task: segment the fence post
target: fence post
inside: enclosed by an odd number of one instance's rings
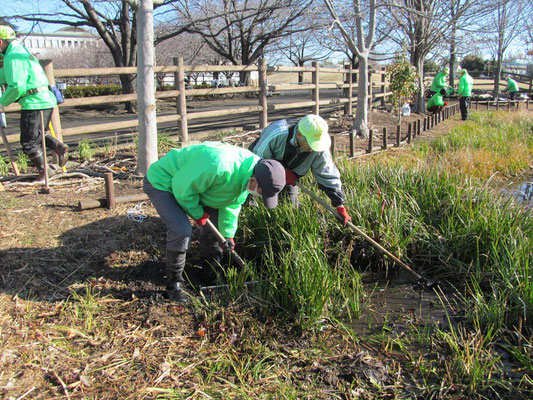
[[[267,91],[267,80],[266,76],[267,70],[266,65],[266,61],[263,57],[259,61],[258,73],[260,90],[259,95],[259,104],[261,107],[259,118],[260,126],[261,130],[267,126],[268,116]]]
[[[331,152],[332,158],[335,158],[336,150],[335,136],[334,135],[330,135],[331,143]]]
[[[313,66],[312,79],[312,83],[315,87],[312,91],[313,103],[314,101],[313,112],[314,114],[319,115],[319,64],[317,61],[313,61],[312,66]]]
[[[352,99],[353,91],[352,74],[352,72],[353,74],[351,62],[349,65],[345,65],[345,69],[347,69],[345,80],[345,83],[348,84],[348,88],[344,88],[344,94],[348,101],[345,105],[344,108],[344,114],[347,115],[351,115],[353,112],[353,106]]]
[[[398,123],[397,128],[396,143],[396,147],[400,147],[401,137],[401,125],[399,124]]]
[[[369,71],[368,74],[368,95],[369,101],[368,108],[368,112],[369,114],[372,110],[373,100],[373,84],[372,79],[373,75],[372,71]]]
[[[350,128],[349,135],[349,151],[350,157],[354,157],[355,153],[355,146],[354,139],[355,141],[354,135],[354,131],[351,129]]]
[[[489,110],[489,102],[487,99],[486,110]]]
[[[388,145],[387,140],[387,127],[384,127],[383,130],[383,149],[386,150],[387,150]]]
[[[382,96],[381,101],[381,106],[384,107],[385,107],[386,103],[385,95],[386,89],[386,79],[387,77],[386,72],[386,68],[384,67],[382,67],[381,80],[381,92]]]
[[[496,101],[496,110],[499,111],[499,105],[500,107],[499,103],[500,103],[498,98]]]
[[[188,131],[187,115],[186,106],[186,94],[183,61],[183,57],[173,57],[173,63],[178,66],[178,70],[175,74],[175,85],[179,91],[179,95],[177,99],[177,112],[180,116],[179,125],[178,125],[182,147],[183,145],[187,146],[189,142]]]
[[[408,125],[407,142],[409,144],[411,144],[412,140],[412,123],[409,123]]]
[[[369,131],[369,137],[368,148],[367,152],[370,153],[374,152],[373,151],[373,131],[371,128]]]
[[[51,122],[54,130],[55,135],[58,140],[63,141],[62,131],[59,112],[57,105],[53,110],[51,118]],[[54,74],[53,61],[49,59],[41,60],[40,62],[44,70],[48,80],[50,86],[55,86],[55,78]],[[57,162],[57,156],[54,152],[54,156]]]
[[[419,118],[417,121],[417,136],[420,136],[421,134],[421,121]]]

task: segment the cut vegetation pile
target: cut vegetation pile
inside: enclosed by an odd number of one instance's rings
[[[125,218],[126,206],[115,211],[95,210],[79,213],[68,208],[79,200],[79,192],[57,192],[45,197],[14,192],[1,193],[0,224],[3,228],[0,252],[0,388],[6,398],[161,398],[360,399],[397,398],[531,398],[533,394],[533,282],[531,259],[533,228],[531,209],[499,194],[493,187],[510,175],[528,173],[533,161],[533,119],[526,113],[473,113],[473,118],[444,137],[357,161],[339,161],[353,223],[420,273],[442,283],[434,292],[418,292],[406,284],[402,270],[303,194],[298,210],[285,203],[274,210],[248,204],[241,215],[237,250],[247,261],[246,269],[227,268],[227,291],[210,299],[197,294],[190,307],[181,307],[161,298],[165,230],[152,207],[143,206],[149,218],[138,224]],[[402,281],[402,292],[419,300],[415,309],[406,304],[403,312],[382,312],[375,295]],[[423,317],[422,301],[428,302],[439,316],[437,322]],[[139,181],[117,190],[139,190]],[[302,181],[309,189],[316,186],[310,176]],[[193,269],[197,256],[192,250],[188,270]],[[243,291],[244,281],[256,282]]]

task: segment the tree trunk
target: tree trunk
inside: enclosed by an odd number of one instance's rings
[[[368,56],[366,53],[364,57],[359,57],[359,78],[357,94],[357,107],[354,125],[352,127],[352,132],[364,138],[368,138],[368,127],[367,123],[368,103]]]
[[[451,88],[454,88],[455,76],[455,72],[456,68],[455,64],[456,60],[456,49],[455,36],[456,38],[455,25],[452,29],[451,36],[450,51],[449,66],[450,70],[449,77],[449,84]]]
[[[138,15],[139,22],[137,35],[138,51],[137,83],[138,87],[137,95],[139,110],[138,116],[139,124],[138,132],[139,132],[137,163],[137,172],[143,175],[147,173],[149,166],[158,159],[157,146],[157,133],[154,80],[154,45],[153,38],[154,34],[153,29],[153,0],[141,0]]]
[[[132,75],[119,75],[120,80],[122,88],[122,93],[125,94],[130,94],[135,93],[134,87],[134,83],[135,79]],[[137,111],[137,107],[135,103],[136,102],[126,102],[125,105],[127,112],[132,113],[136,113]]]
[[[419,90],[416,97],[415,107],[414,112],[421,114],[425,114],[426,110],[425,111],[424,84],[424,74],[423,70],[424,58],[422,55],[416,55],[415,57],[414,64],[417,69],[418,73],[418,80]]]

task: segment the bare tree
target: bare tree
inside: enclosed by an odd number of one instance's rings
[[[527,21],[525,19],[525,7],[526,3],[522,0],[496,0],[494,11],[491,16],[491,20],[494,30],[487,38],[487,45],[491,50],[495,60],[494,83],[493,94],[495,98],[499,95],[499,88],[502,71],[502,63],[505,54],[509,47],[523,32]]]
[[[52,12],[29,13],[14,15],[10,18],[44,23],[94,28],[111,53],[116,67],[131,67],[136,65],[137,45],[136,31],[137,27],[137,7],[140,0],[109,1],[87,0],[57,0],[60,7]],[[135,76],[129,75],[120,75],[123,94],[134,93],[134,84]],[[187,30],[182,26],[174,29],[167,37],[175,36]],[[175,0],[160,0],[154,7],[166,6]],[[129,111],[135,111],[135,105],[129,102],[127,106]]]
[[[338,15],[332,0],[324,0],[332,18],[334,23],[340,31],[347,47],[349,47],[353,54],[357,55],[359,63],[359,76],[357,100],[357,110],[352,132],[360,135],[365,138],[368,137],[368,126],[367,122],[368,106],[368,63],[369,55],[373,45],[375,31],[376,11],[376,0],[369,0],[369,5],[367,34],[365,37],[363,15],[360,0],[352,0],[353,8],[353,17],[356,23],[356,37],[353,37],[345,28]]]
[[[309,30],[304,32],[298,32],[289,36],[276,44],[276,50],[285,58],[291,62],[294,66],[303,66],[310,61],[327,59],[333,52],[333,50],[325,48],[320,42],[316,35],[316,30],[312,28],[313,21],[308,21]],[[303,72],[298,72],[298,81],[299,83],[303,82]]]
[[[201,35],[207,45],[214,51],[234,65],[250,65],[263,56],[267,47],[275,41],[304,30],[298,23],[313,0],[180,0],[177,9],[178,15],[185,20],[190,27],[190,31]],[[246,81],[247,73],[243,71],[240,75],[241,82]]]

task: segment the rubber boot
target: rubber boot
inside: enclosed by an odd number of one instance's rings
[[[186,258],[186,253],[167,250],[166,259],[166,266],[168,281],[166,288],[167,297],[171,300],[184,304],[188,302],[189,297],[183,289],[184,284],[183,274]]]
[[[45,177],[45,171],[44,173],[45,164],[43,154],[38,154],[40,155],[34,155],[30,156],[30,160],[31,160],[33,164],[39,171],[38,181],[44,181]],[[48,178],[56,174],[55,170],[54,170],[48,166]]]
[[[47,147],[49,147],[57,154],[59,166],[62,167],[67,164],[69,147],[67,144],[61,142],[52,136],[47,134],[45,137]]]

